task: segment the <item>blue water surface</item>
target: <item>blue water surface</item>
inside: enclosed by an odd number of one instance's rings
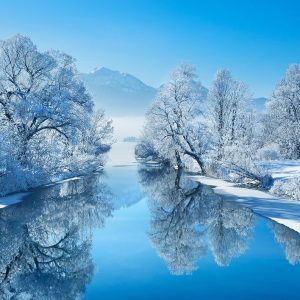
[[[150,169],[134,166],[110,167],[103,173],[37,190],[31,194],[22,202],[0,210],[0,248],[1,299],[277,299],[299,299],[300,257],[300,235],[291,229],[256,215],[249,209],[223,199],[209,187],[192,181],[170,169]]]

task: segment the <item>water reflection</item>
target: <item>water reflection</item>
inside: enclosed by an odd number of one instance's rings
[[[148,225],[148,209],[144,201],[137,203],[136,199],[143,198],[138,188],[135,169],[112,168],[108,182],[111,188],[106,186],[101,175],[93,176],[38,190],[23,202],[0,210],[0,299],[82,299],[87,288],[87,299],[98,299],[102,295],[104,299],[120,299],[120,294],[112,288],[117,282],[123,296],[129,298],[140,288],[139,292],[151,299],[158,298],[153,293],[157,291],[151,284],[160,280],[163,299],[172,291],[176,294],[181,291],[179,298],[183,298],[188,284],[191,297],[199,292],[199,281],[209,278],[207,286],[201,288],[210,292],[215,286],[215,274],[233,288],[221,289],[215,293],[232,292],[240,275],[244,270],[257,286],[268,286],[268,278],[275,274],[273,270],[280,266],[288,281],[294,280],[293,274],[300,271],[298,267],[284,269],[282,264],[283,252],[279,244],[283,247],[285,255],[290,264],[300,263],[300,235],[284,226],[273,222],[266,226],[266,221],[253,214],[251,210],[232,203],[215,194],[211,188],[190,180],[184,175],[169,169],[139,169],[138,175],[141,186],[148,199],[150,214],[150,227],[146,229]],[[209,272],[198,272],[196,276],[177,279],[160,271],[161,263],[154,255],[148,239],[144,234],[145,229],[158,255],[163,258],[171,273],[176,275],[191,274],[201,267]],[[218,266],[230,266],[230,277],[227,278],[228,270],[218,272],[207,255],[211,255]],[[118,209],[116,216],[104,230],[106,220],[112,216],[112,211]],[[93,252],[91,246],[95,228],[101,228],[101,233],[93,242]],[[246,253],[244,261],[234,259]],[[95,274],[95,264],[98,264],[99,273]],[[258,261],[261,258],[265,259],[262,267]],[[268,260],[271,253],[277,260]],[[232,264],[234,260],[242,263]],[[252,274],[261,274],[257,278]],[[271,292],[276,287],[270,286]],[[256,298],[252,293],[251,299]]]
[[[285,255],[290,264],[294,265],[300,262],[300,235],[298,232],[294,231],[283,225],[273,222],[271,225],[272,228],[276,239],[278,243],[282,245],[284,249]]]
[[[151,213],[151,228],[149,234],[151,240],[159,255],[163,258],[172,274],[189,274],[198,268],[198,260],[210,250],[217,264],[221,266],[228,266],[233,258],[239,256],[245,252],[249,243],[255,223],[255,216],[250,209],[245,208],[234,205],[228,201],[224,201],[221,196],[215,194],[211,188],[192,181],[181,174],[171,170],[145,169],[139,169],[141,185],[149,198],[149,202]]]
[[[149,198],[149,202],[151,214],[151,226],[149,234],[152,242],[158,253],[165,261],[169,269],[172,274],[188,274],[197,269],[197,262],[198,258],[206,253],[206,245],[203,239],[203,229],[195,226],[195,220],[200,211],[199,206],[201,202],[197,200],[201,195],[202,186],[198,184],[188,184],[184,185],[180,183],[181,176],[170,170],[163,170],[153,169],[155,170],[140,169],[139,171],[141,182],[146,193]]]
[[[198,269],[198,261],[210,251],[215,261],[219,266],[229,266],[233,258],[241,256],[247,249],[253,234],[256,221],[256,217],[250,209],[235,204],[214,193],[212,188],[190,180],[185,176],[171,169],[147,168],[139,168],[140,182],[149,200],[149,205],[151,213],[151,226],[149,236],[159,256],[163,258],[171,273],[176,275],[189,274]],[[296,264],[300,262],[300,234],[282,225],[269,221],[277,242],[283,246],[286,258],[290,264]]]
[[[91,248],[92,228],[104,226],[105,219],[111,215],[112,210],[111,193],[101,181],[98,175],[81,180],[71,181],[45,189],[39,191],[20,204],[8,207],[0,211],[0,287],[1,299],[78,299],[83,294],[86,284],[90,281],[94,271],[94,267],[90,252]]]

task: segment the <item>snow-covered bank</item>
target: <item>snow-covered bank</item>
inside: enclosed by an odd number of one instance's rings
[[[188,176],[193,180],[200,182],[206,185],[213,186],[216,193],[224,196],[226,200],[237,202],[252,209],[256,213],[273,220],[290,228],[300,233],[300,202],[277,198],[269,193],[262,191],[252,189],[237,187],[232,183],[219,179],[211,178],[203,176]]]
[[[269,162],[261,163],[261,166],[270,174],[271,174],[274,179],[273,185],[269,191],[278,197],[282,197],[286,198],[300,201],[300,160],[282,160],[280,161],[273,161]]]
[[[24,200],[24,198],[30,194],[38,189],[39,189],[52,186],[59,184],[61,184],[65,182],[77,180],[79,180],[83,177],[76,176],[74,177],[72,177],[55,181],[45,184],[29,189],[27,190],[29,191],[21,192],[15,192],[11,194],[3,196],[0,197],[0,209],[7,207],[7,206],[15,204],[20,202]]]
[[[291,178],[300,177],[300,160],[281,160],[279,161],[272,161],[261,163],[261,166],[267,170],[272,176],[275,180],[283,180]]]
[[[113,145],[111,150],[109,153],[109,157],[107,165],[110,166],[120,166],[133,165],[136,161],[134,155],[134,148],[137,143],[125,142],[118,142]],[[52,186],[63,183],[68,181],[79,180],[83,177],[88,174],[79,175],[65,178],[58,179],[52,182],[47,183],[30,189],[26,192],[18,192],[5,196],[0,197],[0,209],[5,207],[22,201],[26,195],[40,188]]]

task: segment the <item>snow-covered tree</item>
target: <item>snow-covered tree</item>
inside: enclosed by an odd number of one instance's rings
[[[285,158],[294,159],[300,159],[300,64],[293,64],[288,68],[284,77],[278,85],[275,90],[272,97],[267,106],[267,115],[264,121],[265,125],[265,136],[266,142],[271,143],[271,142],[279,144],[281,153]]]
[[[155,145],[156,141],[154,133],[153,126],[146,125],[144,128],[142,137],[141,138],[140,142],[136,145],[135,150],[135,156],[138,161],[147,162],[154,161],[159,163],[168,164],[170,160],[170,156],[168,155],[164,155],[158,151],[160,150],[155,147]]]
[[[228,70],[218,70],[208,96],[208,118],[212,140],[212,144],[207,166],[207,170],[213,175],[231,180],[262,187],[269,188],[272,183],[272,178],[261,168],[255,163],[257,150],[259,143],[258,128],[257,128],[255,115],[251,105],[248,89],[244,83],[233,78],[231,74]]]
[[[231,74],[228,70],[219,70],[216,74],[211,88],[209,91],[208,99],[209,115],[210,122],[215,144],[216,157],[220,160],[224,157],[225,153],[224,152],[227,146],[231,146],[236,143],[241,139],[245,139],[251,128],[251,121],[249,124],[249,112],[247,115],[246,103],[249,98],[247,88],[245,84],[233,78]]]
[[[203,87],[196,80],[195,67],[186,64],[182,65],[171,74],[169,82],[162,86],[158,93],[154,102],[150,108],[146,116],[146,122],[144,132],[145,140],[149,140],[148,145],[152,145],[153,150],[157,153],[160,158],[168,160],[179,168],[183,167],[183,160],[184,156],[190,157],[197,162],[202,172],[204,172],[204,168],[203,155],[206,151],[207,141],[206,133],[202,113],[204,109],[204,105],[203,101],[204,97]]]
[[[102,150],[109,148],[110,142],[107,137],[111,135],[111,124],[102,116],[101,124],[93,122],[93,101],[83,84],[78,78],[74,59],[68,55],[57,51],[40,52],[29,38],[18,35],[0,42],[0,135],[5,144],[1,146],[0,153],[5,155],[1,157],[1,173],[6,177],[11,178],[19,173],[28,180],[23,185],[15,188],[20,189],[53,179],[53,176],[66,172],[72,172],[68,164],[71,156],[74,162],[78,156],[72,155],[73,148],[80,149],[82,154],[77,162],[77,166],[84,166],[86,161],[83,156],[86,155],[86,137],[93,135],[103,145]],[[94,160],[104,152],[95,149],[93,155]],[[94,127],[101,129],[99,135],[95,136],[99,130]]]

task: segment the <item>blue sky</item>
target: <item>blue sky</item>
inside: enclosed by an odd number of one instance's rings
[[[76,57],[79,71],[88,72],[99,66],[104,66],[133,74],[152,86],[158,86],[167,78],[168,72],[182,62],[193,62],[198,68],[199,78],[205,86],[209,86],[217,69],[228,68],[234,75],[247,83],[255,96],[269,96],[289,64],[300,62],[300,0],[294,0],[226,0],[193,1],[189,0],[105,0],[91,1],[23,0],[0,1],[1,8],[0,27],[0,38],[4,39],[16,33],[20,33],[30,36],[41,50],[52,48],[62,50]]]

